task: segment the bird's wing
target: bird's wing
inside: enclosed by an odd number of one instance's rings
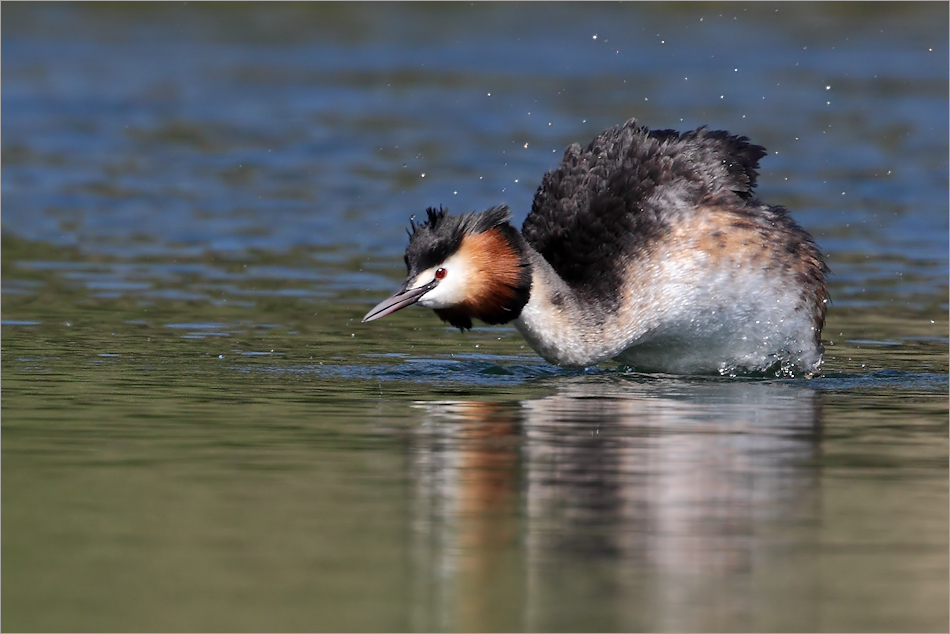
[[[575,144],[566,149],[561,165],[546,174],[521,231],[528,243],[544,257],[567,283],[582,293],[593,293],[592,300],[618,296],[625,262],[664,233],[677,214],[700,213],[703,206],[747,206],[757,179],[758,162],[766,153],[763,147],[751,144],[747,138],[702,128],[684,133],[668,130],[651,131],[632,120],[601,133],[585,148]]]

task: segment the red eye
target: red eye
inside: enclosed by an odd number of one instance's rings
[[[444,279],[447,273],[446,269],[442,268],[438,268],[436,272],[435,273],[435,278],[439,280]]]

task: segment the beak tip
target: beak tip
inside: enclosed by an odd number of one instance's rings
[[[429,284],[411,289],[398,291],[388,298],[381,302],[367,313],[360,323],[364,323],[384,317],[405,307],[416,303],[423,295],[434,287],[437,281],[435,280]]]

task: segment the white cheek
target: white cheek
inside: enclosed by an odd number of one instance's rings
[[[456,255],[449,258],[439,265],[422,272],[417,278],[412,287],[421,286],[435,279],[435,273],[438,268],[445,268],[446,275],[437,286],[422,297],[418,303],[423,306],[430,308],[448,308],[462,303],[466,296],[466,279],[469,272],[462,258]]]

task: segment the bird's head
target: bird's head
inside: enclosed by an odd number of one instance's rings
[[[433,309],[440,318],[461,329],[472,328],[472,317],[490,324],[506,323],[518,317],[529,298],[531,286],[530,266],[523,238],[509,222],[510,212],[507,206],[498,206],[481,213],[474,212],[454,217],[443,209],[427,208],[427,220],[419,225],[411,221],[412,230],[405,257],[408,275],[404,283],[394,294],[373,308],[361,321],[366,322],[381,318],[414,303]]]

